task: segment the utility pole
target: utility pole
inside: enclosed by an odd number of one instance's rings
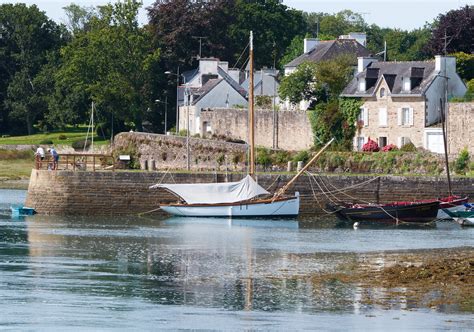
[[[199,58],[202,58],[202,41],[203,39],[207,39],[209,37],[199,36],[192,36],[193,39],[199,39]]]

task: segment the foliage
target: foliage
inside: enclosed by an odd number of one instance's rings
[[[304,50],[304,37],[300,35],[296,35],[292,40],[289,46],[286,48],[284,53],[279,62],[281,68],[282,67],[283,67],[294,59],[303,54]]]
[[[463,80],[468,81],[473,80],[474,78],[474,54],[469,54],[462,52],[457,52],[449,55],[456,57],[456,70],[459,75]]]
[[[285,164],[286,163],[291,159],[288,151],[280,150],[282,151],[277,151],[273,156],[273,163],[279,165]]]
[[[92,143],[90,139],[84,140],[86,139],[80,139],[82,140],[77,140],[72,142],[71,147],[75,149],[76,150],[80,150],[87,149],[91,146],[91,142]]]
[[[126,146],[122,146],[118,148],[114,149],[113,153],[112,153],[115,160],[118,160],[119,156],[122,155],[128,155],[130,156],[130,160],[129,167],[132,169],[140,169],[140,154],[138,148],[134,142],[128,142],[130,143]]]
[[[188,131],[186,130],[188,129],[183,129],[179,130],[179,131],[178,135],[183,137],[186,136],[187,136]]]
[[[73,41],[61,50],[62,63],[56,75],[55,100],[52,104],[53,114],[50,118],[60,122],[60,114],[82,114],[81,118],[85,119],[89,116],[84,112],[89,109],[90,102],[94,100],[97,110],[96,115],[101,122],[109,122],[113,119],[122,123],[133,122],[136,126],[137,130],[141,130],[144,113],[151,103],[149,84],[152,74],[150,70],[160,57],[160,49],[153,50],[151,46],[151,37],[147,30],[138,26],[137,14],[141,4],[134,0],[128,0],[100,7],[98,17],[93,17],[89,23],[90,29],[75,35]]]
[[[271,96],[263,95],[257,95],[259,96],[255,96],[255,106],[259,108],[268,109],[272,109],[272,98]]]
[[[305,100],[316,102],[325,102],[331,99],[337,98],[344,88],[352,78],[353,71],[352,67],[356,61],[354,57],[349,55],[342,55],[334,59],[316,63],[310,62],[306,62],[302,64],[291,74],[282,78],[279,89],[280,98],[289,100],[293,105]]]
[[[304,100],[312,100],[316,94],[314,86],[316,71],[316,65],[311,62],[304,62],[291,74],[282,78],[278,92],[281,99],[288,99],[291,104],[296,104]]]
[[[470,156],[468,151],[465,147],[460,153],[457,159],[455,160],[454,165],[454,169],[456,173],[461,174],[465,174],[468,169],[469,164],[470,160]]]
[[[317,31],[319,31],[318,37],[322,40],[334,39],[339,37],[340,35],[347,34],[354,31],[365,31],[367,25],[361,14],[348,10],[343,10],[335,14],[319,13],[304,13],[307,29],[307,33],[313,34]]]
[[[398,147],[397,146],[393,144],[391,144],[384,146],[381,150],[382,152],[397,151],[398,149]]]
[[[52,140],[50,139],[43,139],[45,140],[41,140],[39,143],[39,144],[46,145],[50,145],[54,144]]]
[[[272,162],[270,151],[269,149],[265,148],[257,148],[256,155],[256,162],[258,165],[262,165],[265,170]]]
[[[32,134],[34,130],[34,124],[43,118],[47,110],[47,97],[53,84],[50,73],[51,69],[47,64],[56,57],[59,48],[67,36],[64,30],[50,19],[35,5],[28,7],[24,4],[2,4],[0,8],[0,67],[2,71],[0,78],[0,131],[3,131]]]
[[[400,149],[400,151],[407,152],[413,152],[417,151],[416,147],[415,146],[412,142],[411,142],[404,144]]]
[[[444,54],[445,43],[444,41],[445,33],[448,38],[446,49],[447,53],[462,52],[469,54],[474,53],[474,29],[472,28],[474,25],[474,6],[466,6],[456,10],[452,10],[444,14],[438,16],[433,25],[433,30],[427,45],[426,48],[431,56],[439,54]]]
[[[216,162],[217,162],[219,166],[223,165],[225,161],[225,155],[223,154],[219,154],[216,160]]]
[[[306,150],[305,150],[298,152],[292,159],[293,163],[294,162],[302,161],[303,163],[304,164],[308,162],[310,158],[310,155],[308,151]]]

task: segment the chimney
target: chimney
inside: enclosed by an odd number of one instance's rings
[[[456,58],[453,56],[448,56],[436,55],[435,58],[435,70],[442,73],[447,73],[449,77],[449,73],[455,73],[456,71]]]
[[[317,46],[319,42],[319,39],[315,38],[305,38],[304,41],[304,53],[308,53],[309,52]]]
[[[227,74],[228,72],[229,66],[227,61],[220,61],[219,64],[219,68],[220,66],[222,70],[223,69]]]
[[[365,68],[371,64],[373,62],[377,62],[377,60],[376,58],[368,57],[358,57],[358,64],[357,73],[359,73],[363,72]]]
[[[236,82],[240,84],[242,81],[242,74],[240,70],[235,68],[231,68],[233,69],[229,69],[228,73],[232,79]]]
[[[366,33],[364,32],[350,32],[349,35],[349,39],[354,39],[360,44],[365,47],[366,46],[367,38]]]

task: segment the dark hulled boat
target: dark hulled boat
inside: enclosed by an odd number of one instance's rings
[[[328,208],[338,216],[341,220],[358,221],[381,221],[406,222],[427,223],[436,220],[439,207],[440,207],[440,201],[433,201],[429,202],[398,202],[386,204],[348,204],[328,205]]]

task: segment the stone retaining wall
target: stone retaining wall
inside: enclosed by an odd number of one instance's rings
[[[132,215],[151,210],[157,208],[160,202],[171,202],[176,201],[175,197],[163,190],[149,190],[149,186],[158,182],[169,183],[187,183],[210,182],[239,181],[243,174],[232,174],[202,173],[198,174],[182,173],[169,173],[163,179],[163,172],[103,172],[41,171],[33,170],[31,174],[26,205],[35,208],[40,214],[63,215]],[[388,176],[375,178],[370,176],[322,176],[328,188],[347,188],[371,180],[373,180],[362,187],[354,188],[346,192],[350,196],[337,195],[350,201],[352,197],[369,202],[419,199],[445,196],[447,186],[445,178],[427,177],[410,177]],[[299,191],[302,198],[300,211],[302,215],[322,214],[321,208],[329,201],[324,195],[317,195],[317,201],[314,197],[311,184],[308,177],[304,176],[298,180],[296,184],[289,192]],[[260,185],[272,192],[287,182],[290,175],[259,175],[258,180]],[[458,194],[467,195],[474,198],[474,180],[467,178],[454,178],[453,183],[453,191]],[[317,187],[313,186],[316,191]]]

